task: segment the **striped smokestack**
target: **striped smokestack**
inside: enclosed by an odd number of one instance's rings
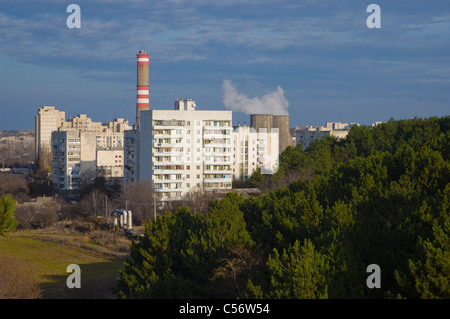
[[[136,116],[136,123],[139,124],[140,122],[140,111],[149,110],[149,54],[142,50],[141,49],[137,55],[137,93]]]

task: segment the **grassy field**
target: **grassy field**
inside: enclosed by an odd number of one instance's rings
[[[0,258],[14,260],[17,270],[26,269],[28,273],[41,289],[43,298],[57,299],[76,298],[90,299],[99,298],[114,298],[111,288],[115,286],[119,273],[119,269],[123,268],[123,262],[128,255],[129,240],[120,233],[113,234],[109,231],[99,231],[88,234],[82,234],[44,230],[38,231],[26,231],[14,232],[8,237],[0,237]],[[65,272],[69,264],[76,264],[80,266],[81,272],[81,288],[67,288],[66,281],[71,273]]]

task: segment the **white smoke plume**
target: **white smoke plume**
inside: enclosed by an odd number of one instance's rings
[[[277,90],[273,92],[265,94],[260,98],[255,97],[251,98],[241,92],[240,94],[229,80],[224,80],[222,87],[223,91],[223,102],[226,108],[230,110],[247,114],[263,114],[284,115],[288,115],[288,111],[289,103],[285,97],[283,89],[279,86],[277,86]]]

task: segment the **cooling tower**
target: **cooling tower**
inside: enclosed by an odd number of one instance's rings
[[[143,110],[149,110],[149,54],[142,50],[141,49],[137,55],[137,93],[136,116],[136,123],[139,124],[140,122],[140,112]]]
[[[289,126],[289,115],[283,115],[261,114],[251,114],[251,127],[258,131],[262,128],[266,128],[267,132],[271,132],[271,128],[278,128],[279,134],[279,153],[283,152],[287,146],[294,146],[293,141],[291,137]]]
[[[280,153],[284,151],[285,150],[287,146],[293,146],[293,141],[291,137],[289,125],[289,115],[274,115],[273,118],[273,128],[278,128],[279,130],[279,147]]]
[[[255,129],[259,132],[260,128],[266,128],[268,133],[269,131],[270,133],[272,126],[273,128],[273,115],[271,114],[251,114],[251,122],[250,126]]]

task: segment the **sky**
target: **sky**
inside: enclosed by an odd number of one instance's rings
[[[425,118],[450,115],[450,6],[447,0],[285,0],[172,0],[156,1],[134,0],[123,1],[109,0],[69,1],[47,0],[1,0],[0,5],[0,130],[34,129],[34,118],[39,108],[47,104],[65,112],[67,117],[86,114],[94,120],[102,122],[124,117],[134,124],[136,113],[136,55],[141,49],[150,54],[150,109],[173,109],[175,100],[182,97],[196,100],[197,110],[233,110],[233,124],[250,122],[250,113],[268,113],[290,114],[290,126],[322,125],[326,122],[358,123],[364,125],[391,119]],[[71,14],[65,10],[72,2],[81,8],[81,28],[68,28],[67,19]],[[372,13],[366,9],[372,2],[380,7],[380,28],[368,28],[367,19]]]

